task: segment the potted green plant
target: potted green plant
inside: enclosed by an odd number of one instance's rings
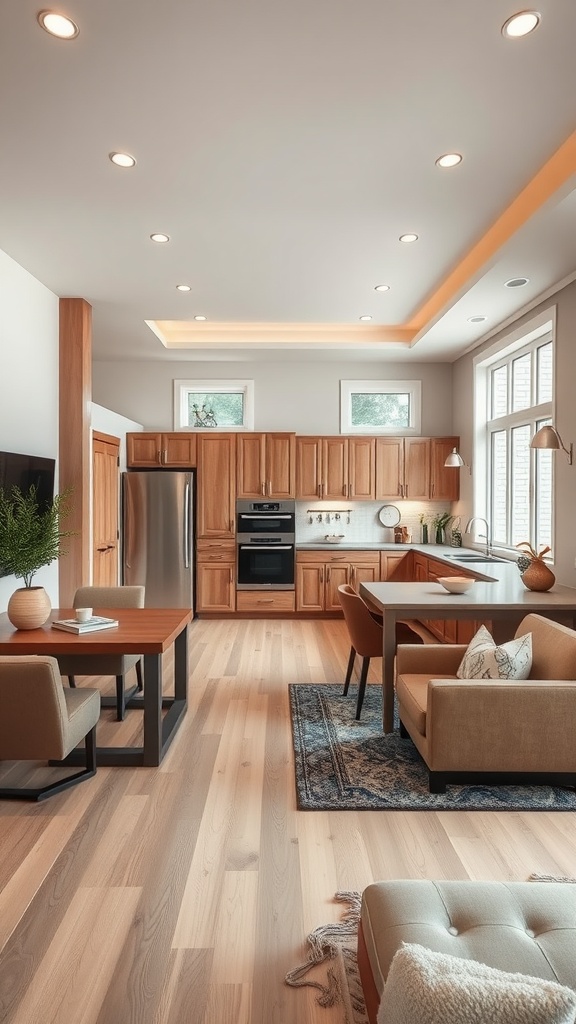
[[[448,511],[437,515],[432,518],[432,524],[435,534],[435,544],[441,544],[445,543],[445,530],[452,517]]]
[[[25,493],[15,486],[7,493],[0,487],[0,567],[4,574],[23,580],[24,586],[15,591],[9,601],[7,611],[9,619],[16,628],[25,629],[37,628],[48,620],[51,609],[50,600],[43,587],[34,587],[32,581],[37,571],[57,559],[62,552],[62,539],[71,535],[70,531],[61,531],[61,522],[70,511],[70,491],[55,496],[49,505],[40,506],[34,485]]]

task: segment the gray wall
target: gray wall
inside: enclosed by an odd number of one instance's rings
[[[452,434],[452,365],[445,363],[389,363],[337,361],[321,362],[301,356],[297,361],[275,362],[261,361],[234,363],[187,361],[151,362],[94,361],[93,370],[93,401],[141,423],[146,430],[173,430],[173,379],[253,379],[255,383],[255,430],[286,430],[312,434],[338,434],[340,430],[340,380],[422,379],[422,435]]]
[[[529,323],[538,314],[555,307],[556,311],[555,423],[567,447],[572,440],[576,445],[576,399],[575,395],[576,369],[576,283],[575,281],[494,336],[487,342],[454,364],[454,432],[461,436],[461,452],[467,462],[472,458],[473,438],[472,408],[473,402],[473,358],[519,327]],[[576,570],[574,564],[576,555],[576,462],[570,466],[563,452],[555,454],[555,558],[554,569],[558,582],[572,587],[576,586]],[[464,468],[461,472],[461,500],[457,510],[463,517],[472,514],[472,488],[473,478]]]

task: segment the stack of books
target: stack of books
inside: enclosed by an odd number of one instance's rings
[[[119,622],[115,619],[99,616],[93,616],[85,622],[81,622],[76,619],[72,619],[56,620],[52,622],[52,627],[74,633],[81,634],[110,628],[118,626]]]

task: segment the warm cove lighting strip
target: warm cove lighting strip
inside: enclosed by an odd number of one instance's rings
[[[573,179],[576,175],[576,131],[561,146],[483,236],[407,323],[402,326],[413,330],[416,336],[429,326],[470,283],[514,234],[541,208],[555,195],[562,196],[561,189],[570,190],[566,187],[574,184]]]
[[[383,343],[408,346],[417,342],[419,338],[474,281],[508,241],[550,200],[563,198],[576,184],[576,132],[574,132],[554,154],[433,293],[406,323],[398,325],[356,324],[195,323],[184,321],[145,321],[166,348],[182,348],[211,344],[231,347],[249,343],[252,347],[288,344],[317,345]]]
[[[314,345],[321,346],[372,344],[393,344],[405,347],[410,345],[414,332],[401,328],[370,324],[356,324],[350,325],[334,324],[238,323],[196,323],[185,321],[152,321],[145,322],[166,348],[178,348],[210,345],[237,346],[269,347],[275,345]]]

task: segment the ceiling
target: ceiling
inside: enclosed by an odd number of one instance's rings
[[[521,7],[512,0],[236,0],[66,0],[55,9],[73,18],[81,29],[76,40],[57,40],[38,27],[38,4],[20,0],[0,8],[0,247],[57,295],[84,297],[93,306],[93,346],[95,359],[208,359],[301,358],[304,349],[317,358],[452,360],[576,271],[576,4],[569,0],[538,0],[541,26],[524,39],[505,40],[500,26]],[[132,170],[114,167],[110,151],[129,152],[138,161]],[[440,170],[434,160],[453,150],[464,156],[459,167]],[[506,279],[529,277],[524,288],[504,288]],[[152,232],[169,234],[169,244],[152,243]],[[414,244],[398,241],[405,231],[419,234]],[[467,322],[474,314],[488,317],[481,325]]]

